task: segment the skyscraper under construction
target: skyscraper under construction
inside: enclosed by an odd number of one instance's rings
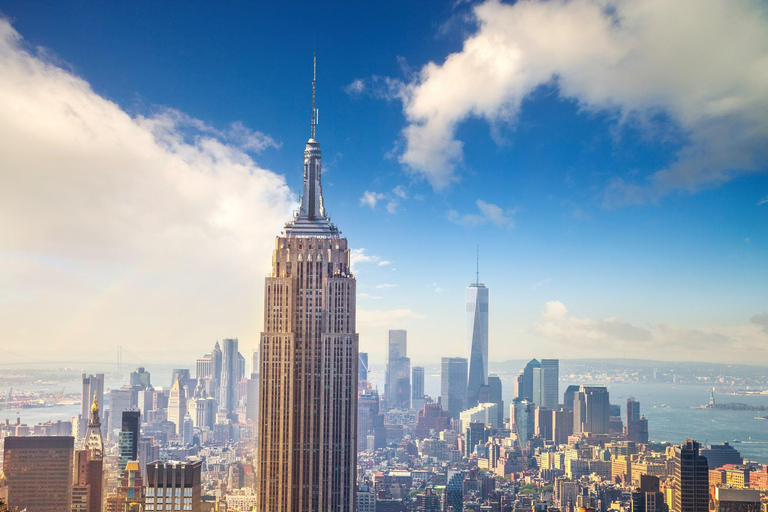
[[[317,112],[315,105],[315,81],[313,78],[311,136],[304,150],[304,186],[299,209],[277,239],[273,254],[271,275],[266,278],[264,300],[264,327],[260,341],[260,379],[258,458],[258,510],[262,512],[331,510],[352,512],[355,508],[358,336],[355,331],[356,283],[350,269],[350,253],[346,240],[327,215],[324,207],[321,184],[321,150],[315,135]]]

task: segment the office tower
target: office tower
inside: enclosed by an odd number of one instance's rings
[[[358,382],[368,382],[368,353],[363,353],[359,353],[358,370]]]
[[[646,475],[644,474],[640,476],[640,486],[631,493],[631,512],[667,512],[668,508],[664,501],[663,495],[660,491],[660,485],[658,476]]]
[[[539,407],[547,409],[551,411],[557,409],[559,405],[559,360],[555,359],[542,359],[539,366],[532,366],[532,401]]]
[[[189,412],[193,422],[193,426],[202,429],[212,430],[215,422],[217,408],[215,399],[210,397],[202,390],[201,394],[188,401]]]
[[[673,512],[709,512],[709,475],[707,459],[699,453],[700,443],[688,438],[682,445],[674,447],[674,479],[675,491],[674,495]]]
[[[759,512],[762,510],[761,497],[761,491],[757,489],[715,487],[714,492],[714,512]]]
[[[570,411],[574,411],[574,404],[575,398],[579,391],[580,386],[576,385],[569,385],[564,393],[564,408]]]
[[[535,430],[535,405],[529,401],[524,399],[513,401],[510,412],[511,421],[514,421],[514,431],[517,436],[519,445],[521,449],[525,449],[529,440],[533,438]]]
[[[123,474],[120,478],[114,495],[107,497],[107,512],[139,512],[145,510],[163,510],[158,506],[152,509],[145,508],[145,491],[143,483],[144,479],[140,468],[140,464],[136,461],[129,461],[126,466]],[[184,500],[179,508],[171,509],[169,505],[165,510],[192,510],[190,502]]]
[[[480,422],[489,427],[498,427],[502,426],[498,422],[498,406],[494,403],[481,403],[476,406],[465,410],[460,413],[460,420],[465,427],[468,423]]]
[[[247,386],[246,407],[246,420],[255,424],[258,422],[259,402],[259,372],[253,372],[248,380]]]
[[[497,404],[498,417],[497,424],[502,427],[504,423],[504,402],[502,398],[502,383],[500,377],[496,375],[490,375],[488,378],[488,399],[485,401]]]
[[[234,412],[236,404],[235,402],[236,386],[239,381],[238,368],[238,339],[224,339],[223,341],[220,385],[219,392],[219,409],[227,411],[230,415]]]
[[[470,457],[478,444],[483,444],[487,441],[486,424],[482,422],[476,422],[472,421],[467,424],[463,425],[465,434],[465,448],[464,457]]]
[[[554,422],[553,411],[538,407],[534,411],[534,431],[536,436],[546,441],[554,441],[553,420]]]
[[[540,369],[541,365],[538,360],[533,359],[527,363],[522,372],[521,384],[516,398],[520,399],[524,399],[532,402],[534,398],[533,394],[534,372],[535,367]]]
[[[376,491],[374,487],[365,485],[366,486],[359,486],[357,490],[356,501],[356,512],[376,512]]]
[[[104,404],[104,374],[88,375],[82,374],[81,414],[80,428],[77,434],[78,439],[81,439],[85,436],[87,428],[87,420],[90,416],[90,411],[89,409],[95,393],[99,404]]]
[[[473,407],[478,404],[480,387],[488,384],[488,326],[489,304],[489,290],[485,285],[479,282],[479,265],[475,282],[466,289],[465,300],[466,317],[465,330],[465,343],[468,361],[468,400],[467,407]]]
[[[414,430],[414,437],[419,440],[428,438],[434,433],[436,434],[450,428],[450,416],[448,412],[443,410],[441,404],[431,403],[427,403],[418,413],[416,426]]]
[[[573,415],[573,411],[563,408],[557,411],[552,411],[553,420],[552,418],[553,441],[555,445],[567,444],[569,435],[570,437],[573,433],[573,428],[574,424]]]
[[[218,341],[216,341],[211,353],[212,376],[217,383],[217,387],[220,383],[223,360],[222,350]]]
[[[377,390],[371,390],[370,393],[363,393],[358,396],[358,412],[357,431],[358,445],[360,449],[366,446],[367,435],[376,435],[374,431],[376,417],[379,415],[380,407],[379,396]],[[385,445],[386,439],[379,439],[378,447]]]
[[[744,461],[738,450],[737,450],[727,442],[721,444],[710,445],[705,448],[700,448],[700,454],[707,458],[708,466],[710,470],[712,470],[729,464],[740,465],[744,463]]]
[[[138,449],[140,438],[140,415],[139,411],[126,411],[122,413],[122,427],[119,436],[119,448],[118,473],[121,478],[128,461],[134,460],[138,460]]]
[[[104,452],[97,395],[94,393],[83,449],[74,452],[74,460],[73,483],[71,491],[70,512],[101,512],[102,506],[103,456]]]
[[[466,358],[451,358],[443,357],[441,360],[441,402],[443,409],[448,411],[453,419],[459,419],[460,413],[467,408],[467,379],[468,363]]]
[[[648,424],[647,419],[640,414],[640,402],[636,401],[632,396],[627,399],[626,410],[627,425],[626,430],[626,440],[641,443],[648,443]]]
[[[304,153],[304,187],[298,211],[276,240],[272,261],[272,274],[265,279],[264,326],[260,341],[261,369],[260,420],[257,450],[259,511],[310,511],[327,510],[353,512],[355,505],[357,441],[357,406],[358,336],[356,332],[356,281],[350,270],[350,252],[347,241],[325,213],[321,185],[321,149],[315,137],[314,80],[312,132]]]
[[[61,436],[51,437],[17,437],[9,436],[4,438],[4,459],[3,469],[8,485],[8,506],[36,512],[59,512],[67,510],[70,504],[70,496],[72,477],[74,438]]]
[[[608,434],[610,430],[609,425],[610,416],[609,395],[607,388],[603,386],[580,386],[579,391],[574,398],[574,408],[573,413],[574,423],[573,430],[574,434],[590,433],[595,434]]]
[[[193,441],[193,422],[188,411],[184,417],[182,425],[182,443],[187,446],[192,445]]]
[[[388,359],[386,377],[386,397],[387,409],[401,409],[406,410],[410,408],[411,391],[410,374],[410,360],[407,356],[407,331],[403,330],[389,330],[388,355]]]
[[[119,436],[118,426],[119,428],[123,412],[130,410],[138,410],[138,395],[137,390],[129,386],[124,386],[118,389],[112,389],[109,393],[109,417],[112,420],[110,424],[108,438],[114,440],[116,431]]]
[[[417,366],[412,368],[412,405],[414,409],[421,410],[425,404],[424,398],[425,394],[424,387],[424,367]]]
[[[446,512],[461,512],[464,510],[463,487],[464,476],[462,472],[458,470],[447,470],[447,482],[444,493],[444,503]]]
[[[130,386],[143,390],[151,387],[150,378],[150,373],[146,371],[144,367],[138,367],[135,371],[130,374]]]
[[[185,389],[179,379],[174,381],[169,394],[168,403],[168,410],[167,419],[174,424],[174,434],[181,434],[182,430],[183,419],[187,411],[187,403]]]
[[[172,372],[171,383],[179,381],[180,385],[184,390],[187,396],[191,395],[190,391],[193,390],[196,384],[196,380],[192,378],[190,374],[190,370],[185,368],[175,369]]]
[[[145,484],[145,510],[162,510],[156,505],[165,502],[165,510],[181,510],[189,512],[201,512],[201,473],[202,461],[186,462],[178,462],[170,461],[166,462],[154,461],[147,465],[147,478]],[[174,508],[170,507],[171,503]]]
[[[204,356],[196,359],[196,378],[198,381],[203,378],[213,376],[213,363],[211,354],[205,354]]]

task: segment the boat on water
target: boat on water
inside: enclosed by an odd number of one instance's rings
[[[763,417],[759,416],[757,416],[753,419],[760,420],[768,420],[768,416]]]
[[[731,442],[735,444],[739,443],[742,443],[742,441],[738,439],[735,439]]]

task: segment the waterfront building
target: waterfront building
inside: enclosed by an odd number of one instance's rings
[[[150,373],[146,371],[144,367],[138,367],[135,371],[130,374],[130,385],[135,388],[142,390],[147,389],[151,387],[150,377]]]
[[[38,512],[61,512],[67,510],[70,505],[70,497],[72,477],[74,438],[70,436],[42,437],[21,437],[9,436],[4,438],[3,472],[8,483],[8,505],[17,509]]]
[[[700,449],[700,454],[707,459],[709,469],[711,470],[730,464],[739,465],[743,464],[743,459],[738,450],[737,450],[727,442],[720,444],[708,445],[710,446]]]
[[[674,447],[674,480],[675,490],[672,512],[709,512],[709,476],[707,459],[699,453],[700,446],[698,442],[688,438],[682,445]]]
[[[636,401],[633,396],[627,399],[626,410],[627,425],[626,428],[626,440],[638,443],[648,443],[648,421],[640,412],[640,402]]]
[[[479,403],[480,393],[480,387],[488,384],[488,336],[489,314],[489,290],[485,285],[479,282],[479,266],[475,282],[466,289],[465,300],[466,321],[465,326],[465,343],[468,361],[467,408],[473,407]]]
[[[444,410],[447,410],[453,419],[458,419],[461,412],[466,409],[467,399],[467,379],[468,363],[466,358],[443,357],[441,361],[441,395],[440,400]]]
[[[353,512],[355,507],[357,444],[356,428],[357,406],[358,336],[356,332],[356,281],[350,269],[350,251],[347,241],[326,214],[321,185],[321,149],[315,137],[316,116],[313,79],[313,104],[311,134],[304,151],[304,186],[298,211],[276,240],[271,275],[265,279],[264,308],[264,328],[260,341],[260,419],[257,451],[259,511],[308,511],[327,510]]]
[[[407,331],[403,330],[389,330],[388,353],[386,377],[386,409],[398,409],[405,410],[410,408],[411,391],[410,374],[410,360],[407,356]]]

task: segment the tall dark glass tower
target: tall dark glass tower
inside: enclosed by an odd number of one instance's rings
[[[707,459],[699,453],[700,443],[688,438],[683,444],[674,448],[674,481],[676,489],[674,495],[673,512],[709,512],[709,476]]]
[[[321,150],[315,135],[317,112],[315,105],[315,82],[313,78],[313,95],[311,135],[304,152],[304,187],[298,212],[277,238],[273,254],[271,275],[266,278],[264,300],[264,327],[260,341],[260,368],[259,433],[257,449],[258,483],[257,509],[262,512],[281,511],[354,511],[356,490],[358,343],[356,331],[356,282],[350,268],[350,251],[346,240],[327,215],[324,207],[321,184]]]

